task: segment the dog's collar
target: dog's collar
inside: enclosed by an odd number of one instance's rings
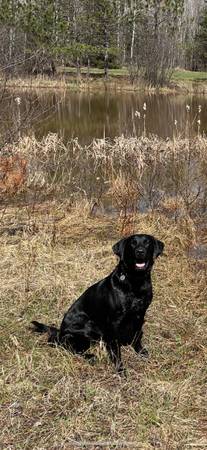
[[[120,280],[123,281],[125,281],[126,277],[123,273],[120,275]]]

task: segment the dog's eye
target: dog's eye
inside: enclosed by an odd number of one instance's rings
[[[145,240],[147,241],[143,241],[142,244],[142,245],[144,248],[148,248],[150,244],[149,241]]]

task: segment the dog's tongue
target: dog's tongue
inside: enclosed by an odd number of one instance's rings
[[[145,262],[141,263],[136,263],[136,267],[140,269],[144,268],[145,266]]]

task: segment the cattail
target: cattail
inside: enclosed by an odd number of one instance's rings
[[[15,101],[17,104],[18,105],[22,104],[21,103],[21,98],[20,97],[16,97],[15,100]]]
[[[139,111],[135,111],[135,117],[138,117],[139,120],[141,117],[141,113]]]

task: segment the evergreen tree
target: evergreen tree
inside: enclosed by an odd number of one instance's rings
[[[129,66],[132,79],[140,74],[152,84],[162,84],[166,78],[166,74],[179,61],[179,54],[183,53],[184,43],[190,42],[190,54],[187,61],[192,61],[194,32],[190,41],[188,38],[190,30],[191,17],[188,12],[186,21],[187,25],[183,27],[186,11],[190,12],[188,7],[198,1],[200,6],[204,0],[0,0],[0,30],[1,36],[0,59],[1,68],[8,67],[21,68],[30,73],[45,72],[49,66],[50,73],[54,73],[54,64],[68,65],[76,63],[79,73],[80,64],[104,67],[106,77],[108,72],[108,67],[114,67],[118,64]],[[206,67],[206,29],[207,15],[205,7],[196,38],[196,49],[194,58],[199,66]],[[25,64],[20,65],[21,59]]]

